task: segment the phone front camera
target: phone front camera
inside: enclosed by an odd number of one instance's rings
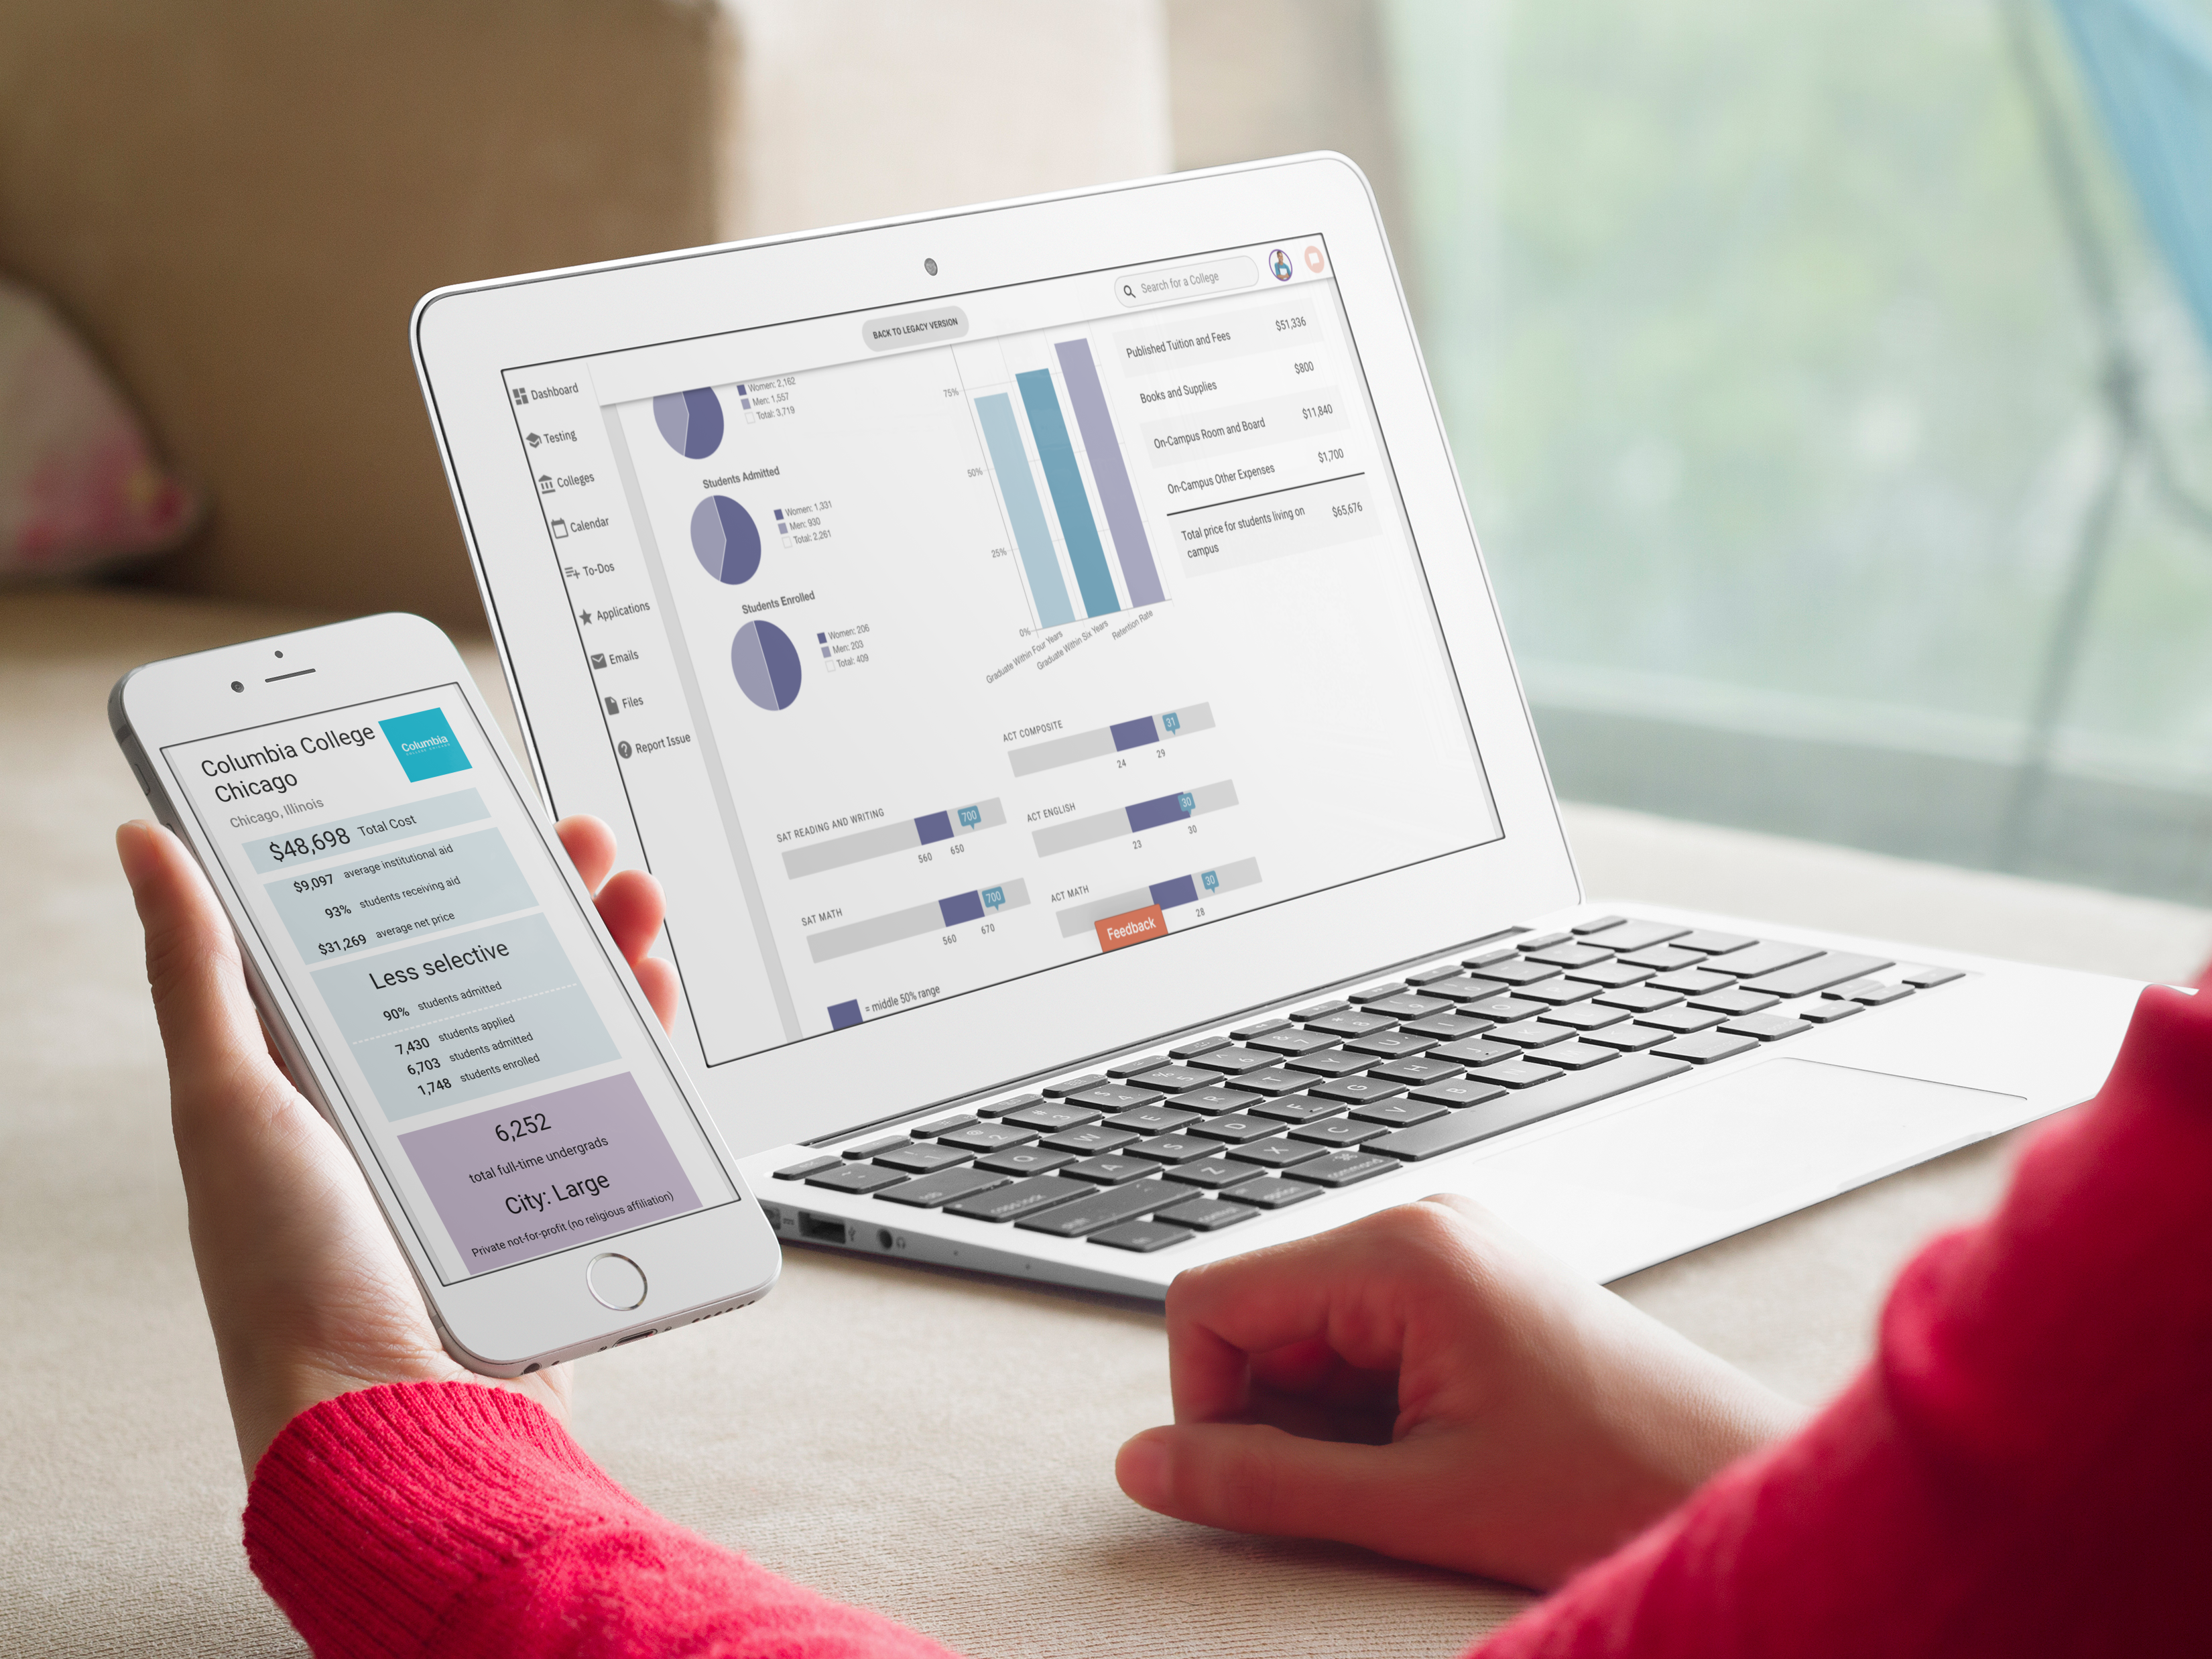
[[[230,683],[230,688],[235,692],[241,692],[245,690],[242,682],[234,680]]]
[[[938,274],[938,262],[933,258],[927,258],[924,262],[926,272],[933,276]]]

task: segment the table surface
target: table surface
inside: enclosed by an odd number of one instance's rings
[[[1146,1310],[1071,1293],[790,1249],[781,1286],[757,1309],[583,1363],[574,1427],[583,1444],[635,1494],[671,1516],[830,1594],[875,1607],[973,1655],[1451,1654],[1510,1615],[1524,1599],[1501,1587],[1329,1547],[1240,1539],[1138,1511],[1111,1482],[1115,1447],[1169,1413],[1160,1322]],[[237,1543],[243,1486],[192,1271],[135,922],[106,831],[143,805],[104,727],[103,702],[114,678],[137,662],[301,625],[301,617],[125,592],[76,592],[0,599],[0,840],[16,878],[0,917],[0,1031],[10,1064],[0,1099],[0,1164],[15,1184],[0,1209],[7,1340],[0,1364],[0,1652],[240,1656],[303,1650],[250,1578]],[[2154,979],[2189,977],[2212,949],[2212,912],[1571,805],[1565,813],[1588,890]],[[1919,1239],[1989,1205],[2017,1147],[2011,1136],[1955,1153],[1620,1281],[1620,1293],[1787,1393],[1810,1401],[1832,1391],[1863,1358],[1882,1286]],[[489,649],[471,651],[488,695],[501,702]]]

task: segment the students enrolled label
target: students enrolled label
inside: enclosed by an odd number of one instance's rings
[[[470,1273],[507,1266],[699,1209],[696,1194],[633,1077],[624,1073],[401,1135],[399,1140]]]

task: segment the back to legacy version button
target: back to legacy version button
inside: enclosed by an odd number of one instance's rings
[[[869,349],[878,352],[961,338],[970,326],[963,311],[957,306],[869,319],[863,323],[864,339]]]

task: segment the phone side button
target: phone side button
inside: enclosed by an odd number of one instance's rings
[[[647,1286],[645,1274],[632,1260],[618,1254],[607,1253],[592,1259],[586,1270],[586,1286],[595,1299],[611,1310],[628,1310],[636,1309],[645,1298]]]

